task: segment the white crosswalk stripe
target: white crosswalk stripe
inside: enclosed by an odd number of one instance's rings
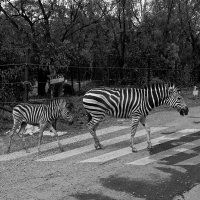
[[[100,162],[103,163],[119,157],[127,155],[132,153],[131,148],[129,147],[125,147],[127,148],[124,148],[114,151],[101,155],[96,157],[90,158],[86,160],[80,161],[82,163],[92,162],[92,163],[96,162]],[[135,146],[137,149],[139,151],[144,149],[147,148],[147,143],[146,141],[141,143],[135,145]],[[154,144],[158,144],[159,142],[164,140],[168,138],[165,138],[165,136],[162,136],[157,138],[152,140],[152,141]]]
[[[30,148],[30,153],[27,153],[23,150],[16,152],[15,152],[8,154],[0,155],[0,161],[7,161],[23,157],[29,156],[29,155],[37,153],[38,151],[37,147],[33,147],[35,148]],[[61,143],[64,145],[72,144],[73,143],[78,142],[92,138],[90,133],[85,133],[87,134],[84,134],[68,138],[61,140]],[[129,126],[110,126],[110,127],[97,130],[97,133],[99,136],[108,134],[114,132],[129,128]],[[56,148],[57,148],[57,142],[52,142],[50,143],[49,143],[41,145],[41,150],[44,151],[50,150]]]
[[[99,163],[99,162],[103,163],[122,156],[126,155],[131,154],[130,147],[125,147],[127,148],[124,148],[114,151],[98,156],[81,161],[79,162],[84,163],[95,163],[95,162]],[[200,131],[199,129],[187,129],[180,131],[170,135],[170,137],[166,136],[162,136],[151,140],[154,146],[155,145],[160,144],[165,142],[168,141],[177,139],[181,137],[182,136],[188,135],[195,132]],[[145,162],[143,163],[149,163],[154,161],[155,160],[150,158],[146,157],[148,158],[143,158],[138,160],[131,163],[126,163],[128,164],[137,165],[143,161]],[[142,150],[146,148],[147,146],[146,142],[142,142],[140,143],[135,145],[135,146],[138,150]]]
[[[168,150],[160,152],[160,153],[155,154],[151,156],[143,157],[145,158],[138,159],[132,162],[127,163],[125,164],[132,165],[146,165],[152,163],[161,159],[163,159],[174,155],[180,152],[194,153],[194,151],[190,150],[191,147],[194,148],[198,146],[199,146],[200,142],[200,138],[199,140],[197,140],[192,143],[185,143],[182,145],[177,146]],[[198,130],[194,132],[200,131],[200,129],[196,129]],[[188,131],[188,133],[192,133],[190,132]]]
[[[35,160],[38,161],[55,161],[67,159],[71,157],[74,157],[75,162],[83,164],[86,163],[105,163],[112,160],[117,159],[121,159],[127,155],[132,154],[130,146],[124,147],[126,148],[120,147],[120,145],[124,146],[126,142],[130,140],[130,130],[129,126],[112,126],[107,128],[101,129],[97,131],[97,135],[100,136],[106,135],[101,142],[104,146],[110,146],[119,143],[121,144],[116,146],[115,150],[111,147],[101,151],[96,151],[94,148],[94,144],[92,136],[88,133],[68,138],[61,140],[62,145],[68,145],[73,144],[73,149],[60,153],[58,153]],[[172,133],[163,135],[157,134],[161,131],[166,130],[170,127],[152,127],[151,132],[155,134],[154,138],[151,140],[154,147],[155,145],[167,143],[170,144],[167,150],[162,150],[158,145],[157,151],[151,155],[149,155],[148,151],[142,153],[143,158],[139,152],[132,157],[127,159],[131,159],[129,162],[125,161],[124,164],[129,166],[146,165],[156,162],[158,163],[165,164],[171,159],[175,158],[172,165],[196,165],[200,163],[200,157],[198,154],[200,143],[200,138],[197,134],[191,135],[200,131],[200,129],[185,129]],[[30,149],[31,153],[27,154],[24,150],[22,151],[14,152],[10,154],[0,155],[0,161],[7,161],[31,155],[32,154],[37,153],[37,147],[35,147]],[[142,141],[134,145],[139,151],[147,148],[147,144],[146,139],[142,138],[142,136],[146,135],[146,131],[144,129],[137,132],[136,139],[137,137]],[[42,145],[42,151],[45,151],[57,148],[57,142],[54,142]],[[91,144],[79,147],[84,143],[79,143],[78,147],[74,148],[78,142],[87,141],[91,140]],[[84,155],[85,160],[80,155],[84,153],[89,153]],[[178,159],[177,158],[178,155],[183,156]],[[111,133],[116,133],[117,137]],[[118,135],[122,132],[122,135]]]
[[[94,150],[94,144],[90,144],[92,145],[89,145],[72,150],[68,151],[58,154],[54,155],[39,159],[36,161],[53,161],[65,159],[70,157],[84,153],[89,152],[93,150]],[[115,144],[120,142],[125,141],[130,139],[130,133],[121,136],[109,139],[101,142],[104,146],[109,145]],[[160,131],[164,129],[166,129],[166,127],[152,127],[151,129],[153,134],[154,133]],[[145,130],[141,130],[137,133],[136,137],[140,137],[146,134]],[[130,146],[129,148],[128,147],[130,153]]]

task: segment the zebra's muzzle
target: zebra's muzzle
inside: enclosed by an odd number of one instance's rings
[[[184,107],[186,108],[180,110],[180,115],[185,116],[183,115],[188,115],[189,110],[188,107]]]

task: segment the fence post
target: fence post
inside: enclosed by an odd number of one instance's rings
[[[30,49],[27,49],[26,54],[26,58],[25,73],[25,102],[29,101],[28,100],[28,85],[29,87],[28,82],[28,70],[29,72],[28,68],[29,66],[28,65],[29,61],[29,57]]]
[[[80,65],[78,61],[78,83],[79,93],[81,88],[80,75]]]
[[[149,84],[151,80],[151,59],[149,55],[148,58],[147,62],[148,66],[147,77],[147,83]]]
[[[110,70],[109,66],[107,71],[108,75],[108,86],[110,86]]]
[[[73,70],[73,66],[71,66],[70,71],[71,81],[71,85],[74,91],[74,77]]]

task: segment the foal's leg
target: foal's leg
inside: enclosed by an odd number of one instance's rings
[[[54,134],[55,138],[56,137],[58,144],[58,146],[63,153],[64,150],[62,144],[60,142],[59,137],[57,133],[57,132],[52,125],[51,123],[49,127],[50,129]]]
[[[18,133],[18,135],[22,137],[23,144],[24,148],[28,154],[30,151],[28,149],[28,148],[25,137],[24,136],[25,129],[27,125],[27,123],[23,122],[21,125],[21,127]]]
[[[148,144],[147,148],[148,150],[152,149],[152,145],[150,135],[151,132],[150,127],[146,122],[146,117],[141,117],[140,122],[143,126],[145,129],[147,133],[147,144]]]
[[[20,123],[15,120],[14,119],[14,123],[12,129],[9,134],[9,140],[8,144],[7,153],[10,153],[10,151],[12,140],[13,137],[16,132],[17,129],[20,125]]]
[[[45,124],[41,123],[39,126],[40,130],[39,131],[39,135],[38,148],[38,153],[40,153],[40,146],[42,141],[43,135],[43,133],[47,125],[45,122]]]

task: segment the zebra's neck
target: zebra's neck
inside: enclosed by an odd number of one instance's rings
[[[52,121],[60,117],[61,113],[60,108],[58,104],[52,101],[49,105],[49,111],[50,115],[48,116],[50,116],[50,120]]]
[[[146,89],[145,94],[146,95],[148,100],[147,102],[147,106],[149,111],[154,108],[164,104],[165,100],[167,96],[167,92],[165,87],[161,85],[156,85],[158,86],[149,87],[151,88]]]

